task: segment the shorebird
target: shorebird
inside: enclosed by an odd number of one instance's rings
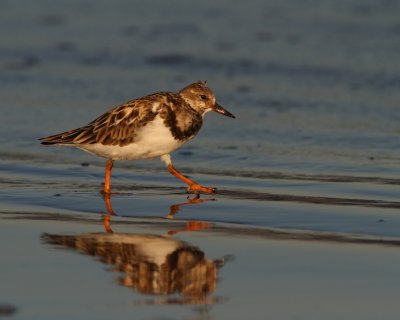
[[[194,137],[199,131],[202,125],[204,116],[210,110],[235,119],[235,116],[217,103],[214,93],[207,86],[205,82],[199,81],[185,87],[177,93],[169,92],[159,92],[136,99],[115,107],[100,116],[85,126],[39,139],[43,145],[56,145],[76,147],[93,154],[107,159],[106,166],[104,187],[102,191],[105,195],[111,193],[110,181],[111,171],[116,160],[130,160],[149,159],[160,157],[166,164],[170,173],[186,183],[188,192],[195,192],[216,193],[216,188],[202,186],[180,173],[173,165],[170,153],[179,148]]]

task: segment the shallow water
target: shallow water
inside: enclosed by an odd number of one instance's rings
[[[400,50],[398,12],[400,4],[396,1],[252,1],[184,2],[96,1],[69,1],[62,4],[43,0],[21,4],[4,0],[0,4],[0,108],[2,116],[0,120],[0,244],[7,261],[2,261],[0,313],[22,319],[134,317],[140,319],[264,319],[268,317],[283,319],[337,318],[368,319],[397,319],[400,312],[395,299],[399,293],[398,261],[400,191],[399,92]],[[144,236],[149,245],[160,237],[204,254],[192,272],[209,264],[208,275],[192,280],[209,288],[207,292],[186,295],[183,289],[172,292],[146,292],[117,285],[122,271],[99,254],[95,260],[75,253],[84,251],[53,239],[81,242],[85,234],[93,247],[104,235],[101,219],[108,211],[99,191],[103,180],[104,161],[78,150],[40,146],[37,138],[84,125],[116,104],[160,90],[175,91],[198,79],[206,80],[217,96],[219,103],[237,116],[236,120],[209,113],[198,137],[172,155],[176,167],[204,185],[218,187],[218,194],[187,199],[184,186],[167,172],[160,160],[116,163],[113,171],[111,204],[115,214],[111,226],[123,246],[125,240]],[[154,253],[148,249],[128,249],[146,256]],[[139,280],[141,273],[130,272]],[[70,251],[54,249],[68,246]]]

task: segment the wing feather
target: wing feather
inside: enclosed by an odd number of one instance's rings
[[[42,144],[62,144],[66,145],[87,144],[101,143],[105,145],[116,145],[123,146],[135,141],[139,129],[145,126],[147,122],[153,120],[159,112],[165,106],[157,100],[157,96],[146,96],[148,97],[130,101],[115,108],[105,113],[87,125],[83,127],[61,133],[40,139]]]

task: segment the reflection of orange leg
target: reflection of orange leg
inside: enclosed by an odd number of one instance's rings
[[[111,194],[109,193],[104,193],[103,195],[103,199],[105,203],[107,212],[111,215],[115,215],[115,216],[117,215],[113,210],[111,203]]]
[[[205,187],[191,180],[183,175],[178,171],[176,170],[172,164],[169,164],[168,167],[169,172],[176,177],[181,180],[185,182],[188,186],[187,190],[190,192],[191,191],[197,193],[201,191],[201,192],[210,193],[214,193],[216,192],[216,188]]]
[[[113,232],[110,225],[110,216],[108,215],[103,215],[103,222],[105,229],[107,233],[113,233]]]
[[[190,221],[186,223],[186,226],[185,231],[197,231],[211,228],[212,226],[212,224],[207,222],[199,221]]]
[[[173,235],[179,232],[184,232],[197,231],[211,228],[213,226],[211,223],[200,221],[188,221],[183,229],[173,230],[168,231],[167,234],[172,236]],[[196,194],[191,200],[188,196],[188,198],[187,202],[175,204],[170,206],[170,213],[165,217],[169,219],[173,219],[175,214],[179,211],[181,206],[194,204],[198,204],[210,201],[215,201],[215,199],[200,199],[200,194]]]
[[[170,219],[173,219],[175,215],[180,209],[181,206],[193,204],[198,204],[211,201],[215,201],[215,199],[200,199],[200,194],[196,194],[194,198],[192,199],[191,200],[188,196],[188,201],[181,203],[175,204],[170,206],[170,211],[168,215],[164,218]]]
[[[213,225],[211,223],[199,221],[189,221],[188,223],[187,221],[185,228],[177,230],[171,230],[166,233],[171,236],[176,234],[180,232],[185,232],[198,231],[212,228]]]
[[[106,164],[105,179],[104,187],[103,192],[105,194],[109,194],[111,191],[110,185],[111,171],[113,167],[114,160],[110,159],[109,159]]]

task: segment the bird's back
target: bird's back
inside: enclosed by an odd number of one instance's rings
[[[168,127],[173,137],[177,140],[185,140],[191,138],[200,130],[202,123],[202,116],[194,110],[177,94],[169,92],[159,92],[141,98],[129,101],[110,110],[83,127],[67,131],[39,139],[43,145],[78,145],[99,143],[105,145],[113,145],[124,146],[135,142],[139,133],[148,123],[152,121],[158,116],[162,119],[166,127]]]

